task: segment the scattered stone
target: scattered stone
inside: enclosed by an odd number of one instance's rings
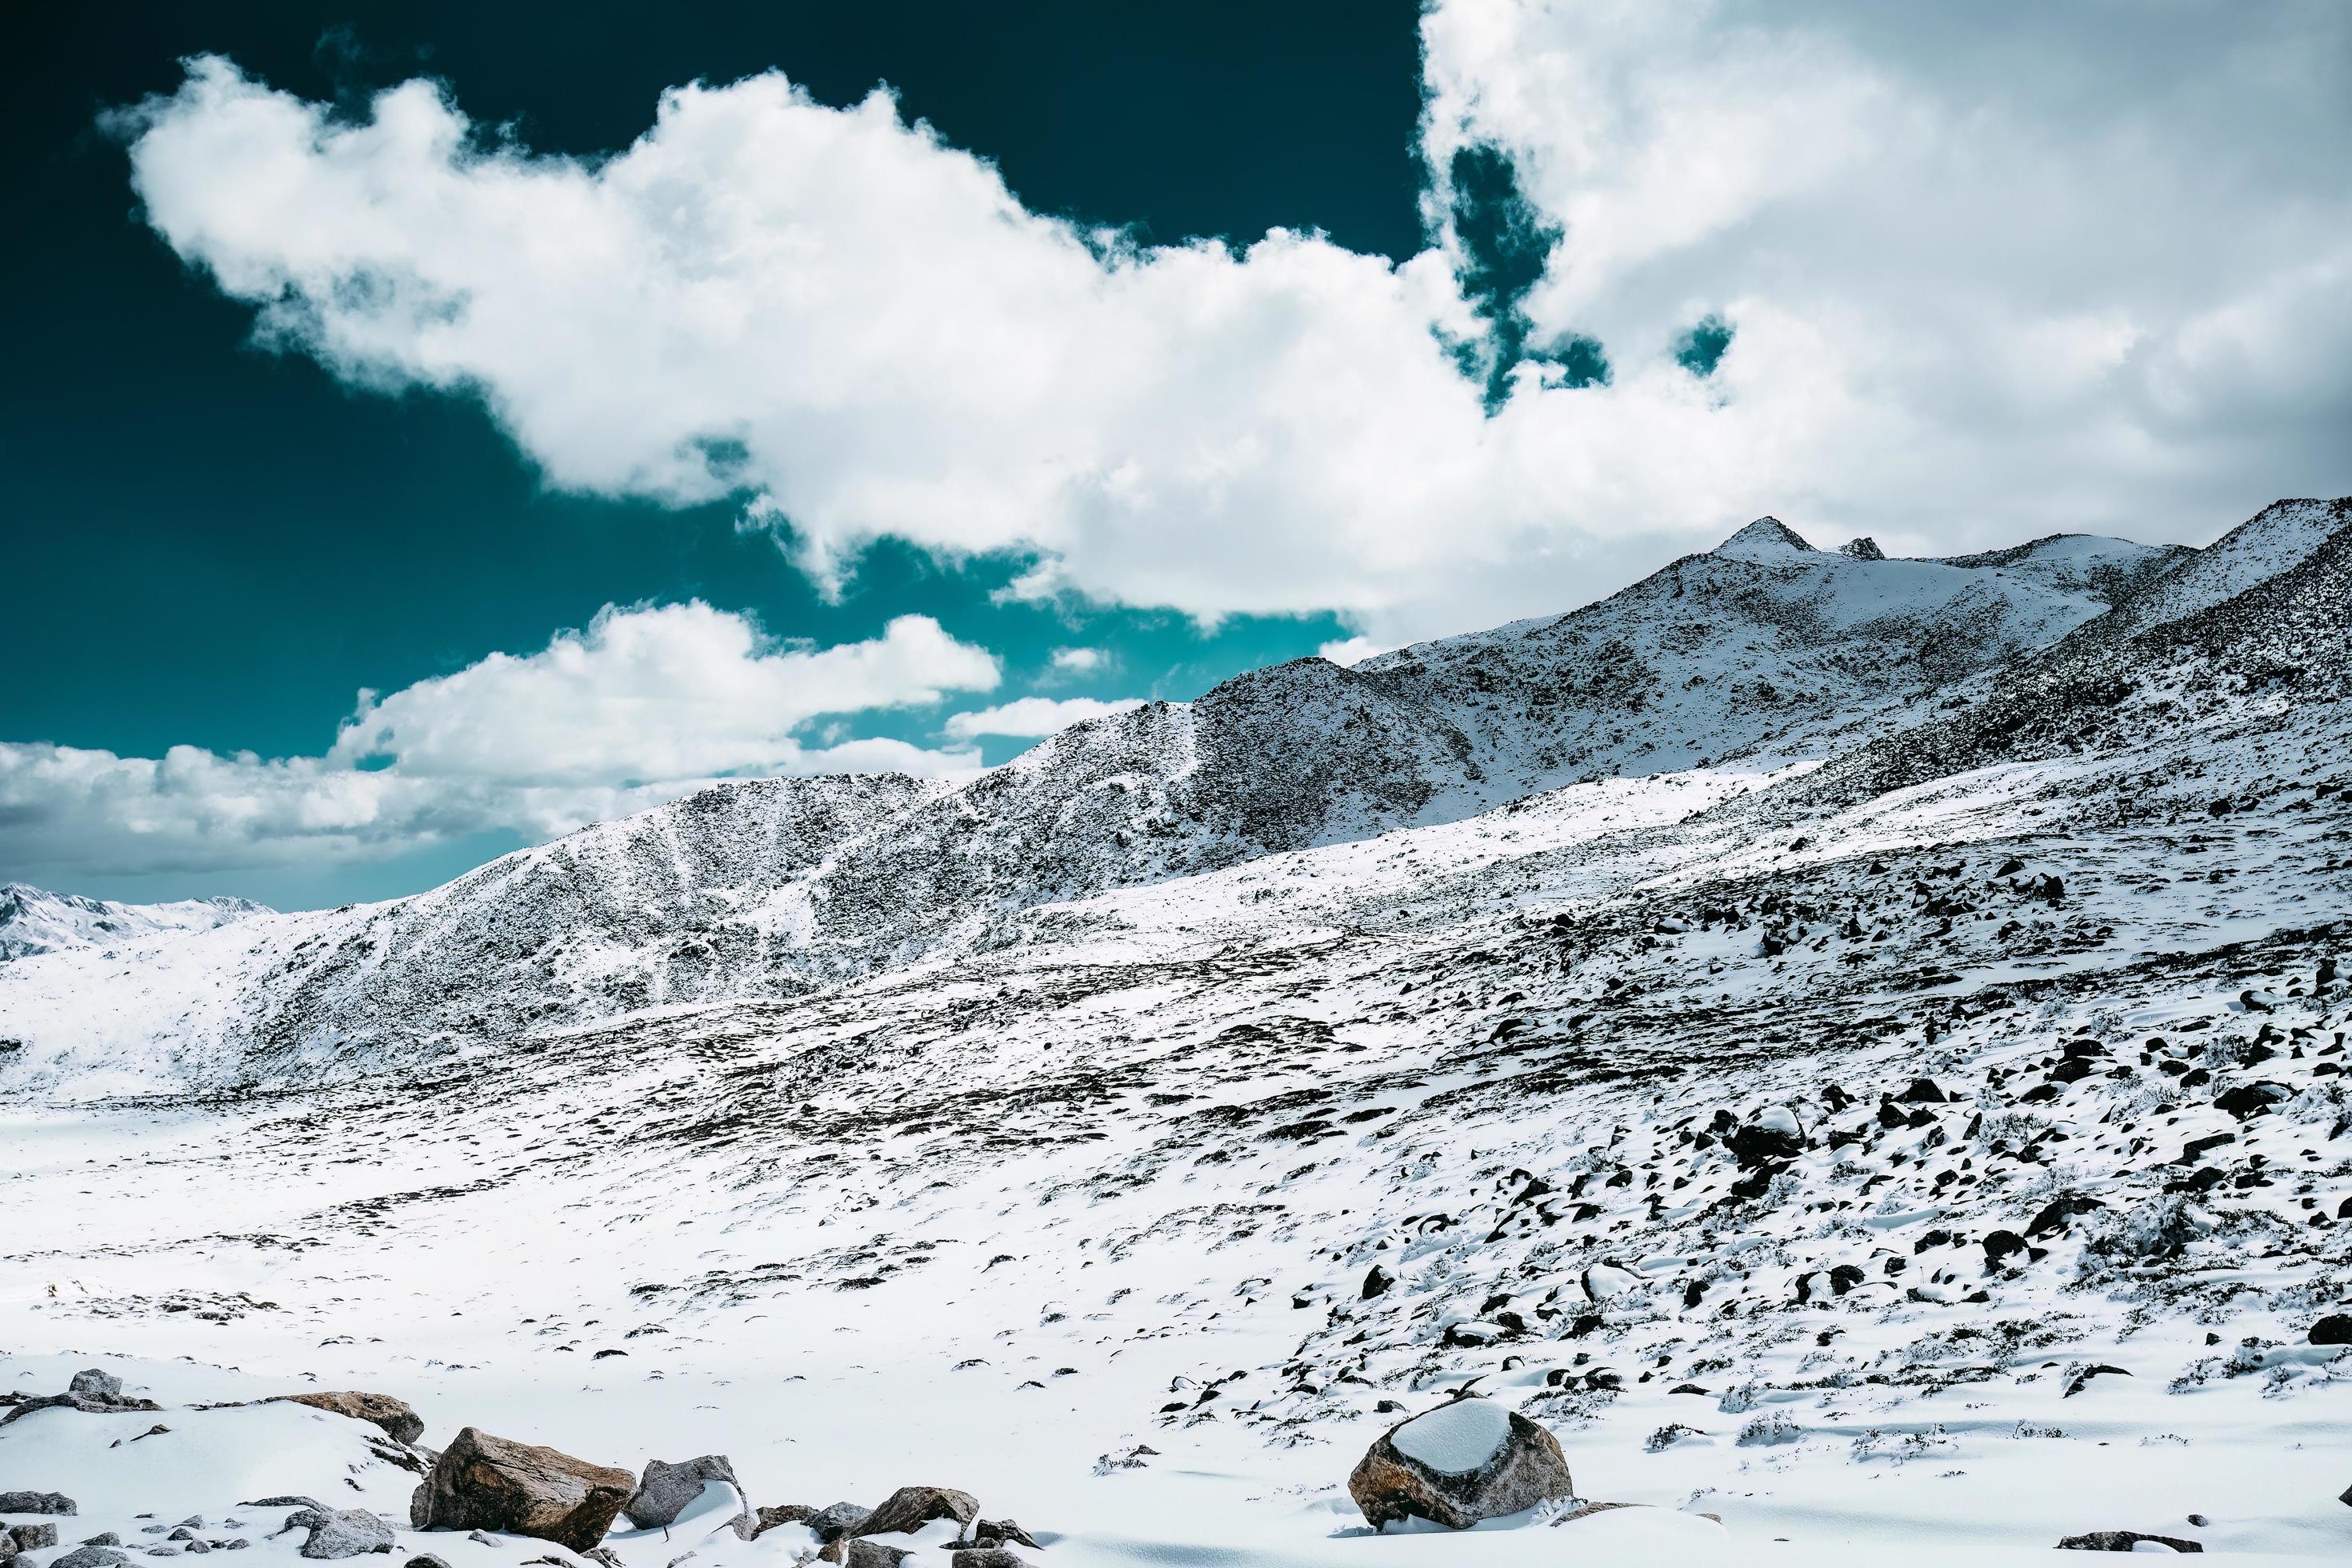
[[[59,1542],[58,1526],[53,1522],[18,1524],[8,1530],[0,1530],[0,1536],[12,1541],[16,1549],[20,1552],[54,1547]]]
[[[969,1526],[977,1516],[979,1505],[973,1495],[957,1489],[925,1486],[902,1487],[889,1495],[855,1531],[860,1536],[912,1532],[935,1519],[952,1518],[960,1528]]]
[[[2352,1314],[2334,1313],[2323,1317],[2312,1325],[2307,1336],[2308,1342],[2315,1345],[2352,1345]]]
[[[414,1444],[422,1437],[425,1428],[421,1416],[407,1404],[393,1396],[358,1391],[334,1391],[283,1395],[264,1403],[290,1402],[373,1424],[399,1444]]]
[[[741,1496],[743,1489],[725,1456],[705,1455],[677,1465],[657,1459],[648,1461],[635,1491],[620,1510],[639,1528],[667,1528],[698,1497],[707,1482],[722,1481]]]
[[[1011,1552],[998,1548],[956,1550],[950,1560],[951,1568],[1027,1568],[1024,1561]]]
[[[451,1568],[450,1564],[437,1554],[428,1553],[420,1553],[413,1556],[404,1564],[404,1568]]]
[[[1455,1530],[1549,1500],[1574,1497],[1568,1464],[1555,1438],[1543,1427],[1486,1398],[1464,1397],[1396,1425],[1373,1444],[1349,1477],[1349,1492],[1369,1523],[1382,1531],[1391,1522],[1418,1517]]]
[[[290,1512],[278,1534],[306,1526],[310,1531],[299,1552],[306,1559],[329,1561],[394,1550],[394,1536],[390,1526],[374,1514],[362,1510],[332,1510],[316,1506]]]
[[[851,1568],[896,1568],[912,1554],[908,1552],[859,1537],[843,1537],[831,1542],[819,1552],[817,1561]]]
[[[417,1529],[487,1529],[546,1540],[582,1553],[599,1543],[621,1507],[636,1491],[636,1478],[625,1470],[586,1462],[548,1447],[523,1444],[487,1435],[468,1426],[460,1431],[412,1497],[411,1521]]]
[[[2202,1552],[2202,1543],[2183,1539],[2128,1531],[2103,1531],[2066,1537],[2058,1542],[2058,1549],[2112,1552],[2133,1552],[2140,1542],[2152,1542],[2178,1552]]]

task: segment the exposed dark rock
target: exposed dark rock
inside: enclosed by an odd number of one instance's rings
[[[902,1487],[887,1498],[855,1531],[859,1536],[910,1532],[935,1519],[952,1518],[960,1527],[968,1526],[977,1517],[979,1505],[973,1495],[957,1489],[925,1486]]]
[[[2154,1542],[2179,1552],[2203,1552],[2202,1543],[2183,1539],[2128,1531],[2101,1531],[2063,1538],[2057,1544],[2059,1549],[2131,1552],[2139,1542]]]
[[[60,1493],[18,1490],[0,1493],[0,1513],[25,1513],[48,1515],[71,1516],[79,1511],[73,1500]]]
[[[279,1395],[278,1401],[295,1403],[375,1425],[396,1442],[412,1445],[423,1437],[425,1422],[408,1404],[391,1395],[357,1391],[334,1391]]]
[[[2352,1345],[2352,1314],[2334,1313],[2323,1317],[2314,1323],[2308,1332],[2307,1342],[2316,1345]]]
[[[912,1554],[908,1552],[860,1537],[842,1537],[830,1542],[818,1554],[818,1562],[853,1568],[896,1568]]]
[[[786,1524],[805,1522],[813,1519],[819,1510],[809,1505],[791,1504],[758,1508],[754,1512],[751,1538],[755,1540],[769,1530]]]
[[[677,1465],[657,1459],[648,1461],[636,1489],[621,1510],[638,1528],[666,1528],[700,1495],[707,1482],[723,1481],[741,1497],[743,1489],[725,1456],[705,1455]]]
[[[411,1503],[411,1521],[417,1529],[482,1529],[545,1539],[581,1553],[598,1544],[623,1504],[636,1491],[636,1478],[625,1470],[581,1460],[551,1448],[519,1443],[480,1433],[470,1426],[461,1430],[415,1491]]]
[[[80,1546],[52,1560],[46,1568],[128,1568],[130,1558],[124,1552],[110,1547],[94,1546]]]

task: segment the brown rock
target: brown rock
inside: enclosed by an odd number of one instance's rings
[[[811,1505],[792,1504],[763,1507],[756,1510],[751,1540],[770,1530],[785,1524],[804,1522],[814,1518],[819,1510]]]
[[[1465,1399],[1399,1423],[1374,1443],[1349,1478],[1349,1491],[1366,1520],[1377,1529],[1415,1516],[1454,1529],[1524,1510],[1547,1500],[1573,1499],[1573,1485],[1565,1458],[1552,1434],[1535,1423],[1481,1400]],[[1458,1457],[1471,1468],[1458,1470],[1439,1468],[1414,1454]],[[1495,1440],[1483,1447],[1474,1435],[1490,1427]],[[1416,1435],[1406,1429],[1434,1421]]]
[[[973,1495],[953,1489],[904,1486],[892,1493],[855,1530],[861,1536],[914,1531],[933,1520],[951,1517],[960,1527],[967,1526],[977,1517],[979,1505]]]
[[[404,1402],[393,1396],[358,1391],[334,1391],[282,1395],[268,1402],[295,1403],[375,1425],[396,1442],[412,1445],[420,1439],[425,1430],[421,1416]]]
[[[553,1449],[500,1439],[468,1426],[460,1431],[412,1497],[411,1521],[417,1529],[484,1530],[544,1539],[583,1554],[598,1544],[623,1504],[636,1489],[636,1478],[628,1470],[588,1463]]]

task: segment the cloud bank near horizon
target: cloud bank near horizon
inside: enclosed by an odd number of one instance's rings
[[[811,739],[816,720],[942,703],[950,693],[992,691],[1001,680],[999,660],[919,615],[898,617],[875,639],[822,648],[774,640],[742,616],[693,603],[607,609],[530,655],[494,654],[461,670],[385,694],[366,691],[322,754],[272,759],[177,745],[157,759],[39,742],[0,742],[0,858],[32,879],[72,880],[94,871],[192,871],[283,865],[306,858],[371,858],[499,828],[537,840],[673,799],[721,778],[881,770],[948,777],[979,771],[980,753],[962,742],[933,750],[890,739]]]

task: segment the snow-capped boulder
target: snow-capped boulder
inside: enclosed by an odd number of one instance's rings
[[[1736,1161],[1744,1167],[1752,1167],[1770,1162],[1793,1160],[1804,1151],[1806,1137],[1804,1125],[1794,1110],[1785,1105],[1768,1106],[1738,1128],[1729,1140],[1729,1148]]]
[[[1419,1517],[1456,1530],[1575,1494],[1568,1465],[1556,1439],[1543,1427],[1485,1397],[1464,1397],[1398,1424],[1374,1443],[1349,1478],[1349,1492],[1369,1523],[1381,1530],[1392,1521]]]
[[[647,1463],[636,1489],[621,1510],[638,1529],[664,1528],[674,1522],[702,1493],[707,1482],[722,1482],[740,1496],[743,1490],[725,1456],[705,1455],[676,1465],[656,1458]]]
[[[1638,1274],[1613,1264],[1604,1263],[1584,1269],[1580,1280],[1583,1293],[1590,1301],[1600,1303],[1638,1289],[1643,1282]]]
[[[625,1469],[592,1464],[553,1449],[500,1439],[468,1426],[461,1430],[413,1495],[411,1521],[417,1529],[478,1530],[530,1536],[583,1552],[599,1543],[622,1505],[637,1491],[637,1478]]]

